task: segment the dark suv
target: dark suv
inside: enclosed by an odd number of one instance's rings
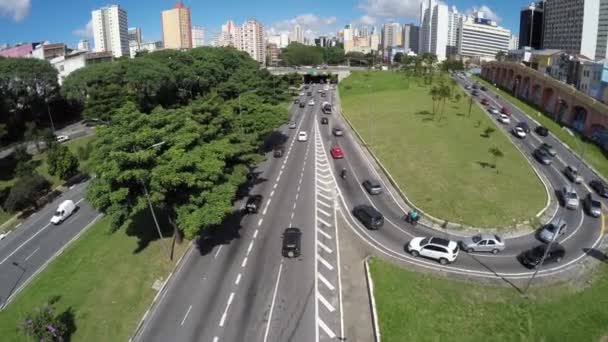
[[[538,267],[548,246],[543,244],[524,252],[518,256],[518,260],[527,268],[534,268]],[[562,246],[557,243],[553,243],[544,261],[543,265],[550,263],[557,263],[561,262],[565,255],[565,250]]]
[[[284,154],[284,148],[283,146],[279,146],[274,149],[273,156],[276,158],[281,158]]]
[[[301,236],[302,234],[299,228],[290,227],[292,228],[286,228],[283,234],[282,255],[289,258],[299,257],[301,253],[300,251],[301,245]]]
[[[247,213],[256,213],[260,210],[262,203],[263,199],[263,195],[251,195],[248,200],[245,208]]]
[[[376,230],[383,226],[384,220],[383,215],[373,207],[368,205],[361,205],[354,208],[353,213],[356,218],[367,228],[371,230]]]

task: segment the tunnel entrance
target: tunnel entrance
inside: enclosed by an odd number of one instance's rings
[[[337,84],[338,82],[338,75],[336,74],[327,73],[323,73],[312,71],[303,75],[304,81],[304,83],[332,83]]]

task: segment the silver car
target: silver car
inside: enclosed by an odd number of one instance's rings
[[[554,235],[557,234],[557,238],[558,237],[564,234],[567,230],[567,226],[566,222],[551,222],[551,223],[544,225],[539,232],[538,235],[539,240],[544,241],[542,242],[549,243],[554,239]]]
[[[580,202],[578,194],[576,192],[573,187],[569,186],[564,186],[560,191],[560,195],[564,205],[567,209],[578,209],[579,203]]]
[[[577,168],[569,165],[564,169],[564,172],[568,179],[573,182],[577,184],[583,183],[583,179],[579,172]]]
[[[472,236],[464,238],[460,243],[462,249],[469,253],[474,252],[490,252],[495,254],[505,249],[505,245],[503,241],[498,235],[492,234],[483,233]]]

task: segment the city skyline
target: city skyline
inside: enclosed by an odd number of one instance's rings
[[[351,23],[380,26],[384,23],[395,20],[401,23],[411,23],[419,24],[419,0],[367,0],[359,2],[355,1],[339,0],[328,4],[324,2],[313,0],[305,5],[278,3],[273,7],[271,2],[262,8],[243,1],[230,0],[222,6],[210,7],[184,0],[185,5],[191,8],[193,25],[206,27],[206,35],[210,38],[220,31],[220,26],[228,20],[235,22],[244,22],[249,19],[254,18],[263,24],[268,34],[288,32],[294,24],[301,24],[305,37],[328,34],[335,35],[336,31]],[[174,2],[166,1],[152,1],[143,8],[133,0],[113,2],[89,0],[63,7],[59,4],[30,3],[30,0],[21,0],[8,4],[0,3],[0,44],[15,44],[20,42],[37,41],[64,42],[69,46],[76,46],[79,40],[88,39],[92,41],[90,15],[92,10],[117,3],[128,12],[129,27],[141,27],[144,42],[162,40],[160,12],[172,8]],[[475,8],[483,10],[488,17],[497,17],[500,24],[517,33],[519,29],[519,10],[530,1],[519,1],[505,5],[501,0],[488,0],[480,2],[472,0],[454,0],[446,2],[450,7],[455,6],[462,13],[466,13]],[[60,15],[66,18],[63,25],[44,26],[48,21],[50,25],[54,15]],[[268,11],[267,8],[280,8],[281,10]]]

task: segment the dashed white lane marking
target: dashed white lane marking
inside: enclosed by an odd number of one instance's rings
[[[328,234],[322,230],[318,228],[315,230],[322,234],[325,238],[330,239],[332,239],[332,237]]]
[[[236,280],[235,281],[235,285],[238,285],[240,283],[241,277],[242,276],[240,272],[237,276]]]
[[[317,242],[322,249],[326,252],[330,254],[333,252],[332,249],[331,249],[323,244],[321,241],[317,241]]]
[[[214,255],[214,259],[217,259],[218,256],[223,246],[224,245],[220,245],[217,250],[215,254]]]
[[[32,257],[40,248],[39,246],[38,248],[37,248],[29,255],[24,259],[26,261]]]
[[[318,276],[319,278],[325,285],[327,287],[332,291],[336,288],[321,274],[323,273],[318,273]]]
[[[331,339],[335,338],[336,336],[330,328],[319,318],[318,321],[319,325],[328,336]]]
[[[234,292],[231,292],[227,305],[221,318],[219,325],[221,327],[223,327],[226,319],[227,317],[227,313],[230,306],[234,297]]]
[[[261,226],[263,221],[263,218],[261,218],[258,222],[258,226]]]
[[[273,187],[273,189],[276,189],[278,185],[278,183],[275,183]]]
[[[282,266],[282,260],[279,267],[279,271],[278,273],[274,291],[273,298],[271,302],[271,306],[269,314],[269,317],[267,321],[267,324],[263,341],[266,342],[268,338],[268,336],[270,325],[272,318],[273,311],[277,293],[280,280],[281,276]]]
[[[267,207],[263,210],[262,214],[265,215],[266,215],[268,207]]]
[[[213,342],[218,342],[219,341],[219,337],[215,336],[213,339]]]
[[[317,257],[320,262],[327,268],[330,270],[333,270],[334,268],[333,266],[320,255],[317,252]]]
[[[279,180],[282,175],[283,171],[282,169],[279,173],[279,174],[278,178],[279,176]]]
[[[258,234],[258,229],[257,228],[254,232],[253,236],[254,240],[257,236]]]
[[[182,320],[180,325],[183,326],[183,325],[187,318],[192,308],[192,305],[190,305]]]
[[[243,268],[246,266],[248,259],[247,255],[243,260],[241,266]]]
[[[326,309],[330,311],[330,312],[334,312],[335,310],[335,308],[321,295],[322,294],[318,292],[317,295],[322,304],[326,307]]]
[[[253,247],[254,241],[252,240],[249,245],[248,249],[247,250],[247,255],[249,255]]]
[[[50,226],[50,223],[48,223],[37,232],[25,241],[20,245],[11,253],[4,259],[0,262],[0,266],[1,265],[5,262],[17,252],[24,246],[28,243],[38,235],[45,230]]]
[[[323,224],[328,227],[331,227],[331,224],[328,222],[324,220],[319,217],[317,217],[317,220]]]
[[[275,190],[272,190],[270,194],[270,197],[274,197],[273,196],[275,192]]]

